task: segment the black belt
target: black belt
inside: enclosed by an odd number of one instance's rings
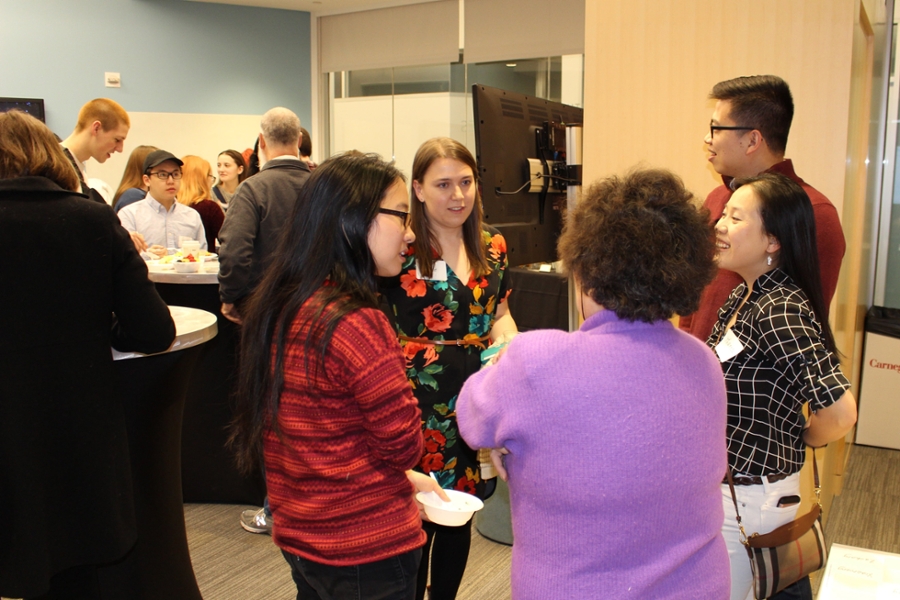
[[[790,474],[771,474],[773,475],[761,476],[734,476],[733,481],[734,485],[762,485],[764,482],[773,483],[784,480],[792,475]],[[728,483],[726,478],[723,483]]]

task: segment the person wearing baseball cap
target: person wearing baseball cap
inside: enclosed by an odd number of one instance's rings
[[[167,253],[167,248],[178,248],[180,237],[187,237],[199,241],[202,249],[207,249],[206,236],[199,213],[190,207],[177,203],[176,199],[181,183],[183,162],[171,153],[164,150],[156,150],[148,155],[143,164],[143,182],[149,188],[146,197],[142,200],[125,207],[118,214],[122,226],[130,232],[140,234],[148,246],[147,251],[160,257]]]

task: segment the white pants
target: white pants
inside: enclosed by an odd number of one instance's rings
[[[765,482],[759,485],[743,486],[735,486],[735,491],[745,533],[748,537],[754,533],[768,533],[794,519],[798,510],[798,505],[782,507],[777,506],[779,499],[785,496],[799,495],[799,472],[774,483]],[[752,573],[746,549],[740,541],[740,531],[737,524],[734,505],[728,484],[721,485],[724,512],[725,516],[722,531],[728,550],[731,566],[731,600],[753,600],[752,583]]]

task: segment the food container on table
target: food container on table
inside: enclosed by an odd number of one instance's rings
[[[198,261],[177,261],[173,263],[174,269],[177,273],[199,273],[201,263]]]

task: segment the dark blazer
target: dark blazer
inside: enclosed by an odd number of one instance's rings
[[[167,349],[174,337],[174,326],[167,308],[148,279],[146,267],[111,209],[71,192],[40,176],[0,181],[0,514],[5,516],[0,532],[0,595],[18,597],[45,594],[52,574],[76,565],[110,562],[124,555],[136,538],[124,412],[115,390],[110,347],[153,353]]]
[[[218,235],[220,268],[219,272],[220,298],[223,303],[235,303],[251,293],[258,284],[278,245],[283,227],[289,226],[291,214],[300,192],[311,174],[307,162],[297,159],[273,159],[266,163],[260,172],[244,180],[237,188],[229,204],[229,208]]]

